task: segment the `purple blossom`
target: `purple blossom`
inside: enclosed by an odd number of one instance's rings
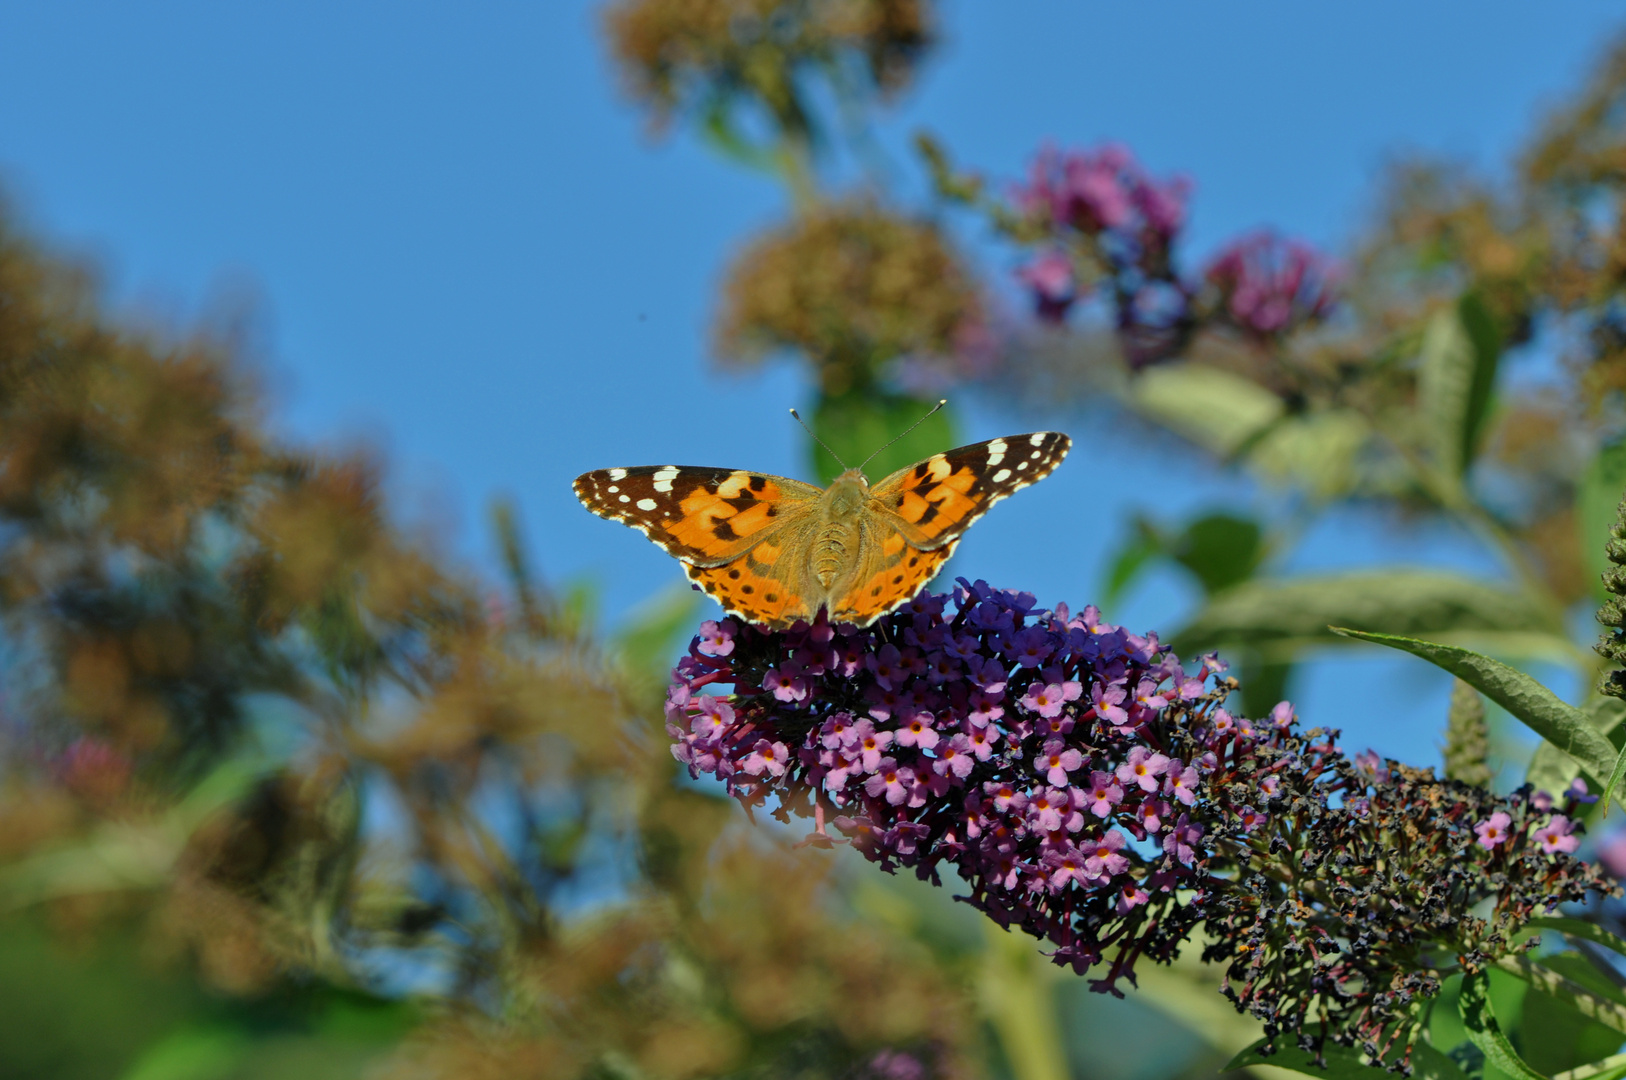
[[[1589,793],[1588,785],[1584,778],[1576,777],[1572,782],[1566,792],[1567,797],[1579,803],[1586,804],[1596,803],[1600,797]]]
[[[1087,801],[1090,811],[1099,818],[1106,818],[1123,799],[1123,789],[1115,783],[1112,775],[1106,772],[1096,771],[1091,774],[1087,797]]]
[[[707,620],[700,625],[696,648],[702,655],[719,658],[727,657],[732,653],[734,646],[734,624],[732,620],[725,620],[721,623],[714,620]]]
[[[1190,806],[1195,802],[1197,785],[1199,780],[1198,772],[1195,766],[1185,766],[1176,758],[1167,764],[1164,774],[1166,778],[1163,788],[1164,793],[1171,796],[1183,805]]]
[[[1573,855],[1579,845],[1579,837],[1572,834],[1573,824],[1565,815],[1552,815],[1550,820],[1536,829],[1533,837],[1540,845],[1543,852],[1549,855],[1560,852]]]
[[[757,739],[752,751],[741,763],[741,767],[748,775],[759,776],[765,772],[776,778],[785,774],[790,755],[787,746],[781,742],[770,742],[766,739]]]
[[[1160,786],[1158,778],[1170,764],[1170,759],[1165,755],[1155,752],[1144,746],[1138,746],[1131,749],[1127,759],[1116,771],[1117,779],[1127,785],[1135,785],[1147,792],[1156,792]]]
[[[1177,823],[1163,838],[1163,850],[1176,856],[1181,863],[1189,865],[1196,856],[1197,845],[1203,836],[1203,827],[1199,824],[1192,822],[1188,814],[1182,813]]]
[[[1285,729],[1291,727],[1296,722],[1297,714],[1290,702],[1283,700],[1271,709],[1270,721],[1277,729]]]
[[[1020,703],[1031,712],[1046,718],[1056,717],[1060,715],[1067,702],[1076,700],[1082,695],[1082,685],[1075,681],[1054,682],[1046,684],[1036,681],[1030,685]]]
[[[1218,253],[1203,276],[1217,292],[1222,310],[1239,329],[1260,340],[1277,337],[1305,324],[1325,319],[1335,305],[1334,290],[1340,273],[1329,259],[1302,243],[1281,238],[1267,231],[1240,238]]]
[[[1045,775],[1051,786],[1064,787],[1070,783],[1069,773],[1078,769],[1082,766],[1084,759],[1082,754],[1078,749],[1070,747],[1060,738],[1052,738],[1045,743],[1041,753],[1033,759],[1035,770]]]
[[[792,662],[787,662],[779,667],[768,669],[762,683],[764,689],[768,691],[777,699],[783,702],[799,702],[806,699],[808,692],[808,684],[800,678],[800,669]]]
[[[1072,259],[1062,251],[1051,249],[1017,270],[1016,279],[1029,288],[1033,297],[1037,316],[1047,322],[1062,322],[1080,293]]]
[[[1509,839],[1509,829],[1512,820],[1509,814],[1498,811],[1485,820],[1475,825],[1474,830],[1478,837],[1477,844],[1487,850],[1491,850],[1504,843]]]
[[[1128,724],[1129,717],[1127,712],[1120,707],[1126,696],[1126,689],[1120,684],[1115,682],[1105,685],[1098,683],[1091,688],[1091,700],[1094,711],[1097,716],[1115,725]]]

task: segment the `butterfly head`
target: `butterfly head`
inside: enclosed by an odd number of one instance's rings
[[[856,514],[868,503],[870,496],[870,485],[864,474],[859,469],[853,468],[841,473],[831,482],[826,495],[830,509],[836,516],[844,516]]]

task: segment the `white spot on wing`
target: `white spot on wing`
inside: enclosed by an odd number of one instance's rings
[[[664,493],[669,493],[672,489],[672,483],[668,480],[656,480],[653,485],[655,490]]]
[[[619,481],[625,478],[627,474],[627,470],[623,468],[613,468],[609,470],[609,478],[614,481]]]
[[[1044,442],[1046,437],[1046,433],[1034,433],[1029,440],[1031,445],[1036,447],[1041,446]]]
[[[1003,482],[1011,476],[1011,470],[1003,468],[992,476],[992,481],[996,483]]]
[[[619,496],[619,502],[626,503],[631,501],[629,496],[623,494]]]
[[[1019,463],[1015,466],[1017,470],[1025,470],[1030,462],[1024,461]]]
[[[654,510],[658,505],[655,500],[647,498],[638,500],[635,505],[641,510],[648,512]]]
[[[1000,464],[1008,447],[1004,439],[995,439],[988,444],[989,457],[986,464],[991,467]]]
[[[606,490],[610,493],[616,493],[620,490],[617,485],[609,485]]]

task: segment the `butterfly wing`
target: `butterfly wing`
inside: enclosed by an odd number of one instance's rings
[[[872,489],[872,504],[877,503],[909,545],[928,552],[952,544],[995,503],[1049,475],[1067,455],[1072,439],[1060,432],[1039,432],[993,439],[938,454],[888,476]]]
[[[822,490],[791,479],[741,470],[682,466],[649,466],[598,470],[580,475],[573,484],[577,497],[593,513],[637,529],[670,554],[693,567],[710,568],[728,564],[769,539],[814,506]]]
[[[859,566],[852,585],[830,605],[832,620],[866,625],[910,601],[947,562],[965,531],[998,501],[1048,475],[1065,458],[1072,441],[1064,433],[1042,432],[990,440],[938,454],[885,478],[872,489],[872,509],[860,547]]]

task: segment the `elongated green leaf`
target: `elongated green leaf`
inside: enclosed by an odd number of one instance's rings
[[[1285,410],[1279,397],[1249,380],[1214,367],[1189,363],[1151,368],[1141,373],[1131,387],[1131,403],[1140,411],[1213,453],[1226,457],[1261,430],[1276,421]]]
[[[1609,598],[1600,581],[1602,574],[1610,567],[1604,549],[1620,503],[1626,492],[1626,439],[1603,447],[1581,477],[1577,492],[1577,516],[1578,540],[1593,592],[1600,601]]]
[[[1461,648],[1389,634],[1369,633],[1333,626],[1332,631],[1343,636],[1390,646],[1419,656],[1463,679],[1578,762],[1595,779],[1609,776],[1616,760],[1614,748],[1583,711],[1566,703],[1534,678],[1495,660]]]
[[[1446,476],[1461,476],[1472,462],[1494,385],[1501,348],[1500,334],[1480,298],[1468,293],[1453,307],[1439,312],[1430,320],[1423,337],[1418,376],[1418,413],[1435,464]]]
[[[1626,941],[1601,927],[1582,919],[1554,916],[1538,916],[1530,920],[1526,925],[1533,928],[1556,931],[1570,937],[1586,940],[1615,952],[1622,957],[1626,957]]]
[[[1587,1018],[1614,1029],[1618,1036],[1626,1036],[1626,1006],[1601,995],[1555,971],[1535,963],[1525,956],[1509,956],[1498,962],[1498,967],[1514,975],[1540,991],[1556,999]]]
[[[1286,651],[1314,644],[1337,643],[1339,639],[1328,631],[1329,624],[1413,636],[1471,635],[1476,639],[1528,641],[1533,648],[1548,640],[1550,649],[1568,656],[1574,651],[1561,627],[1554,627],[1543,614],[1514,592],[1458,575],[1422,570],[1398,570],[1248,581],[1217,594],[1174,639],[1175,650],[1182,655],[1225,644],[1279,645]]]
[[[1518,1080],[1547,1080],[1542,1075],[1523,1061],[1509,1042],[1494,1014],[1490,1002],[1488,973],[1484,971],[1465,977],[1458,1005],[1470,1039],[1485,1055],[1487,1062]]]
[[[1626,750],[1622,750],[1618,757],[1607,781],[1601,797],[1601,813],[1607,814],[1610,803],[1623,779],[1626,778]]]
[[[1317,1065],[1313,1055],[1298,1048],[1286,1035],[1277,1039],[1277,1051],[1267,1056],[1258,1051],[1265,1042],[1262,1038],[1241,1051],[1221,1068],[1222,1072],[1261,1066],[1271,1066],[1301,1073],[1326,1080],[1374,1080],[1383,1074],[1381,1068],[1370,1065],[1358,1051],[1328,1042],[1324,1050],[1326,1069]],[[1426,1043],[1419,1041],[1412,1049],[1413,1080],[1466,1080],[1466,1076],[1453,1060]]]
[[[1553,1075],[1552,1080],[1617,1080],[1626,1075],[1626,1053],[1614,1055],[1597,1062]]]
[[[1418,370],[1417,405],[1422,436],[1429,445],[1430,455],[1439,471],[1453,477],[1460,476],[1465,467],[1463,424],[1472,387],[1475,357],[1472,345],[1455,308],[1440,310],[1430,319],[1424,334]]]
[[[1565,790],[1580,773],[1580,768],[1573,759],[1553,745],[1543,741],[1534,752],[1525,779],[1537,789],[1556,794]],[[1597,697],[1581,707],[1595,728],[1607,737],[1615,748],[1626,746],[1626,727],[1621,726],[1626,717],[1626,703],[1613,698]],[[1578,816],[1590,817],[1590,810],[1578,810]]]

